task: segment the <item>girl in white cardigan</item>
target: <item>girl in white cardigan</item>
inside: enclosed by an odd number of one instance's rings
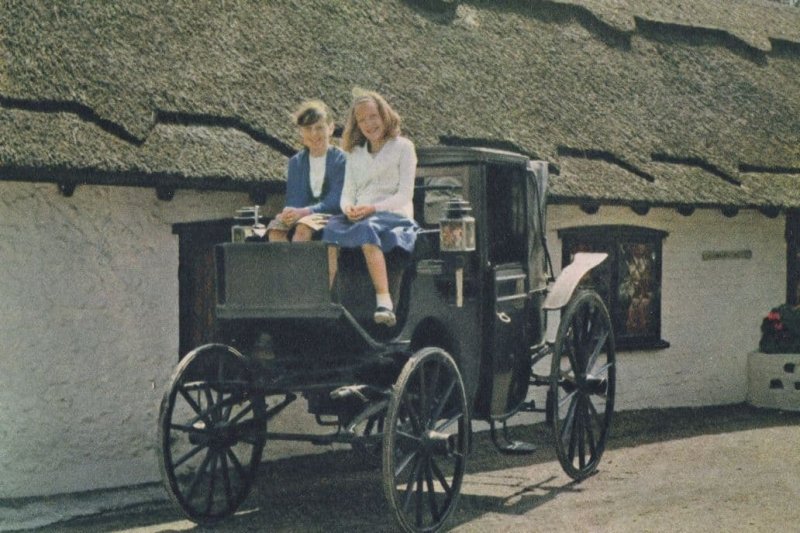
[[[413,219],[413,192],[417,159],[413,143],[400,135],[400,117],[378,93],[367,91],[354,91],[354,97],[343,135],[343,149],[348,152],[341,203],[342,215],[333,216],[323,231],[323,240],[333,246],[329,247],[329,259],[331,283],[335,275],[339,247],[361,247],[376,294],[375,322],[392,327],[396,322],[393,304],[389,291],[384,253],[397,246],[409,252],[413,250],[418,228]]]

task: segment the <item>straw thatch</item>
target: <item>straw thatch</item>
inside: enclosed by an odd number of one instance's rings
[[[295,0],[203,2],[32,2],[4,0],[0,20],[0,179],[62,179],[180,187],[248,188],[282,181],[286,157],[298,146],[287,115],[303,97],[323,98],[342,118],[355,85],[381,90],[403,115],[405,131],[418,144],[469,143],[508,147],[551,162],[556,171],[551,190],[553,201],[749,207],[800,207],[800,22],[800,10],[766,1],[665,0],[483,1],[366,0],[357,2]]]

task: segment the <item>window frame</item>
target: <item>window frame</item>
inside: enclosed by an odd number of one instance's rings
[[[617,350],[663,349],[669,347],[669,343],[662,338],[662,299],[663,241],[669,232],[651,228],[628,225],[593,225],[558,229],[557,234],[562,243],[562,266],[571,263],[573,253],[577,251],[591,251],[608,253],[609,257],[584,277],[578,287],[594,287],[603,299],[609,311],[614,329]],[[625,296],[620,290],[621,282],[627,286],[629,302],[624,302]],[[645,330],[641,332],[627,332],[630,327],[639,327]],[[632,279],[635,271],[640,273],[639,283]],[[632,272],[626,279],[621,279],[625,272]],[[630,295],[637,293],[645,295],[638,297]]]

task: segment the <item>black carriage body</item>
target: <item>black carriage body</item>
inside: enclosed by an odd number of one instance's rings
[[[509,438],[506,420],[520,410],[546,413],[560,464],[573,479],[580,480],[594,473],[604,450],[614,406],[616,365],[611,319],[601,298],[592,290],[575,290],[584,274],[605,258],[600,254],[579,254],[549,288],[544,232],[547,165],[513,153],[480,148],[440,147],[420,150],[414,197],[415,217],[421,228],[413,254],[395,251],[387,253],[387,269],[398,321],[392,328],[373,323],[374,291],[360,250],[340,250],[334,280],[328,266],[329,249],[324,243],[224,243],[215,247],[215,337],[222,342],[197,347],[181,359],[163,396],[159,418],[160,466],[169,495],[191,520],[210,524],[233,513],[247,495],[268,441],[302,441],[318,444],[348,444],[368,462],[380,458],[384,492],[399,525],[408,532],[440,531],[456,506],[470,446],[471,419],[489,420],[493,443],[504,453],[528,453],[534,447]],[[292,433],[275,421],[278,415],[302,395],[319,425],[332,427],[331,432]],[[544,341],[544,311],[561,311],[556,339]],[[526,398],[530,384],[548,387],[544,410]],[[461,235],[471,235],[474,220],[475,247],[463,246],[460,252],[444,251]],[[471,205],[472,221],[462,208],[445,209],[452,200]],[[544,376],[535,368],[549,356],[551,372]],[[496,425],[502,424],[502,443]]]
[[[393,295],[398,305],[398,325],[393,329],[371,323],[374,297],[360,251],[342,251],[338,275],[333,290],[329,289],[326,246],[319,242],[298,245],[285,243],[228,243],[217,246],[217,294],[216,317],[227,337],[248,350],[266,333],[277,361],[295,361],[302,370],[302,381],[314,381],[314,370],[328,372],[333,368],[355,369],[358,379],[380,385],[393,382],[406,356],[425,346],[440,346],[453,356],[460,370],[475,418],[500,419],[513,412],[526,396],[530,347],[542,341],[541,308],[546,283],[543,243],[546,165],[509,152],[475,148],[437,147],[420,150],[414,200],[415,216],[422,229],[412,256],[396,253],[387,258]],[[439,251],[439,222],[450,198],[469,201],[476,224],[476,251],[458,254]],[[455,269],[463,268],[462,303],[458,306]],[[346,372],[329,382],[330,388],[354,378]],[[386,364],[396,363],[394,371],[368,363],[381,356]]]

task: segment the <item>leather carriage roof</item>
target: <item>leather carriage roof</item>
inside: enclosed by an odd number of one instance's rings
[[[420,166],[436,165],[459,164],[491,163],[514,164],[524,166],[528,165],[529,157],[520,154],[503,150],[481,147],[439,146],[417,147],[418,162]]]

